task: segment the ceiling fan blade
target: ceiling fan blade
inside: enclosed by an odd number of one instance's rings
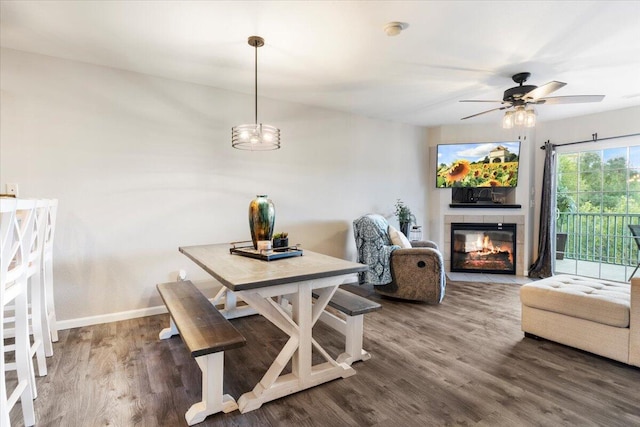
[[[511,107],[509,106],[502,106],[504,107],[500,107],[492,109],[482,112],[469,116],[463,118],[460,120],[463,120],[471,118],[485,114],[491,112],[499,110],[503,110]]]
[[[544,97],[549,94],[558,90],[566,85],[566,83],[556,81],[552,81],[536,88],[532,90],[525,94],[522,98],[524,100],[536,100]]]
[[[458,102],[472,102],[495,103],[504,103],[504,101],[500,100],[461,100]]]
[[[538,99],[532,102],[536,104],[545,104],[549,105],[560,104],[586,103],[595,102],[600,102],[604,99],[605,95],[578,95],[576,96],[572,96],[550,97],[546,98]]]

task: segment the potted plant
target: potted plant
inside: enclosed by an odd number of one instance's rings
[[[286,232],[282,232],[274,234],[273,239],[273,248],[279,248],[288,247],[288,233]]]
[[[412,213],[409,207],[408,207],[398,198],[395,204],[395,214],[397,219],[400,226],[400,231],[407,236],[408,236],[409,229],[410,225],[415,223],[416,221],[415,217]]]

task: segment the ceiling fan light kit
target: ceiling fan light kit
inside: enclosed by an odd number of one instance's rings
[[[501,101],[467,100],[462,100],[459,102],[494,102],[503,104],[503,106],[495,108],[462,118],[464,120],[498,110],[507,110],[503,116],[502,125],[504,129],[510,129],[515,126],[524,127],[534,127],[536,123],[536,111],[529,105],[537,105],[546,103],[550,105],[575,103],[598,102],[603,100],[605,95],[585,95],[554,97],[546,97],[551,93],[567,85],[566,83],[553,81],[541,86],[527,85],[522,84],[527,81],[531,74],[527,72],[523,72],[512,75],[512,80],[520,85],[505,90]]]
[[[254,81],[255,85],[255,124],[244,124],[236,126],[232,128],[232,147],[237,149],[255,151],[260,151],[275,150],[280,148],[280,130],[276,127],[258,122],[257,105],[257,48],[264,45],[264,38],[257,36],[252,36],[248,38],[248,44],[255,48],[255,77]]]
[[[524,106],[519,106],[515,108],[515,111],[506,111],[503,117],[502,126],[505,129],[511,129],[516,126],[519,127],[525,127],[530,128],[535,126],[536,120],[536,111],[532,108],[526,108],[526,110]]]

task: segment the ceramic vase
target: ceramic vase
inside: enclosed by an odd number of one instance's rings
[[[275,218],[275,207],[272,201],[268,197],[267,195],[257,195],[255,199],[250,202],[249,209],[249,222],[252,240],[254,248],[257,250],[257,242],[263,240],[271,241],[274,230]]]

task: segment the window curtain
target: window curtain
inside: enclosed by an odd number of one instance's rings
[[[542,186],[539,235],[538,255],[537,259],[529,269],[529,277],[536,278],[545,278],[553,275],[555,264],[555,257],[556,193],[556,165],[555,146],[548,141],[545,144],[545,156]]]

